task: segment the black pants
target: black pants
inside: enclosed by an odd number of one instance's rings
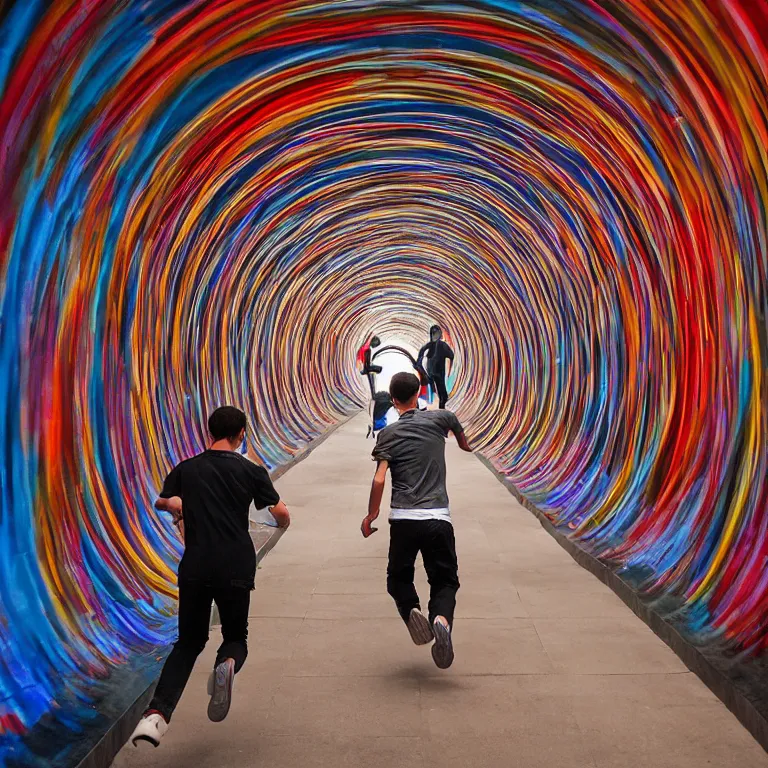
[[[169,721],[183,692],[198,656],[204,648],[208,640],[212,601],[216,602],[222,624],[223,642],[218,651],[216,665],[228,658],[234,659],[236,672],[242,668],[247,655],[247,637],[250,589],[244,586],[219,586],[201,581],[188,580],[179,582],[178,639],[166,661],[152,700],[148,708],[158,710]]]
[[[456,601],[456,594],[459,588],[458,567],[453,527],[451,523],[441,520],[427,520],[421,521],[397,520],[390,523],[390,544],[387,574],[387,587],[396,604],[401,617],[407,622],[411,609],[422,607],[414,585],[416,555],[421,552],[430,587],[429,618],[431,623],[439,615],[444,616],[452,626]]]
[[[446,407],[448,396],[444,373],[430,374],[430,384],[434,392],[438,393],[439,403],[439,408],[443,409]]]

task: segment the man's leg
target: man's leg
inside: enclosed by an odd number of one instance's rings
[[[437,380],[435,376],[428,374],[428,381],[431,392],[430,404],[438,397]]]
[[[444,373],[435,377],[435,381],[439,398],[439,409],[445,409],[447,402],[448,396]]]
[[[238,585],[232,584],[215,590],[214,596],[221,620],[223,642],[218,650],[213,673],[209,682],[209,693],[211,697],[208,709],[208,718],[217,723],[225,718],[231,705],[232,691],[234,675],[242,668],[247,656],[248,617],[250,601],[250,585]]]
[[[412,608],[420,608],[420,601],[414,583],[416,557],[418,553],[418,542],[414,534],[414,525],[419,525],[413,521],[403,520],[395,520],[390,523],[390,543],[387,573],[387,590],[394,600],[402,618],[407,624]]]
[[[426,617],[421,613],[419,597],[414,585],[415,561],[418,550],[419,527],[423,524],[419,521],[400,520],[391,522],[390,527],[391,531],[387,583],[388,592],[395,600],[399,613],[405,622],[414,644],[423,645],[432,641],[433,637],[432,629]]]
[[[439,616],[445,617],[449,626],[452,626],[456,601],[456,594],[460,586],[454,532],[452,524],[442,520],[425,521],[425,530],[420,543],[424,564],[431,590],[429,609],[429,618],[431,623]]]
[[[227,659],[233,659],[235,663],[235,672],[239,672],[247,657],[248,618],[250,602],[250,589],[245,586],[232,586],[225,588],[217,589],[214,596],[220,614],[223,641],[217,652],[216,665]]]
[[[453,663],[454,655],[451,635],[456,599],[456,593],[459,588],[458,569],[453,528],[450,522],[437,520],[427,522],[427,528],[421,542],[421,550],[431,589],[429,608],[429,619],[435,640],[431,650],[433,658],[438,668],[447,669]]]
[[[169,722],[186,685],[198,655],[204,648],[208,639],[212,600],[212,592],[210,587],[202,582],[192,581],[180,581],[179,588],[178,638],[166,661],[152,699],[147,711],[154,710],[158,712]]]

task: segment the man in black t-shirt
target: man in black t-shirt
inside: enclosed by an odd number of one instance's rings
[[[249,508],[252,501],[258,509],[268,507],[281,528],[289,527],[290,519],[288,511],[273,486],[267,471],[236,451],[245,438],[246,416],[238,409],[227,405],[214,411],[207,424],[213,442],[208,450],[177,465],[167,477],[154,507],[172,513],[175,524],[183,523],[185,549],[178,571],[179,601],[177,641],[166,661],[151,703],[130,739],[136,744],[144,740],[157,746],[166,730],[198,656],[207,643],[212,602],[216,603],[221,618],[223,638],[209,682],[209,718],[216,722],[223,720],[229,711],[234,675],[240,670],[247,656],[247,634],[250,593],[254,586],[256,557],[249,531]]]
[[[448,398],[446,382],[446,360],[454,361],[454,353],[448,344],[442,340],[442,329],[437,325],[433,325],[430,330],[430,340],[420,349],[417,360],[417,365],[421,365],[425,353],[427,357],[427,372],[431,389],[438,394],[439,409],[445,409]]]

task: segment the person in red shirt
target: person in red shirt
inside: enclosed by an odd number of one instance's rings
[[[381,366],[371,365],[371,349],[378,347],[380,344],[380,340],[376,335],[372,335],[359,349],[356,357],[357,367],[360,374],[368,376],[368,380],[372,399],[374,398],[376,393],[375,386],[375,374],[382,372]]]

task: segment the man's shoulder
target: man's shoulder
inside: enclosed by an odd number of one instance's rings
[[[191,457],[189,457],[178,462],[174,467],[174,469],[178,469],[193,466],[198,463],[201,458],[205,455],[201,453]]]
[[[394,435],[398,430],[400,422],[399,420],[387,425],[377,432],[377,436],[379,440],[388,438]]]
[[[234,455],[237,459],[238,463],[242,465],[246,470],[260,477],[267,476],[269,475],[268,470],[263,466],[252,459],[248,455],[234,452]]]
[[[445,415],[446,411],[441,409],[437,409],[433,410],[424,409],[419,411],[420,418],[430,421],[439,422],[445,419]]]
[[[236,451],[219,451],[211,453],[205,451],[196,455],[181,462],[178,466],[186,465],[191,466],[209,465],[223,459],[231,462],[231,467],[241,467],[248,470],[267,471],[262,467],[253,461],[248,457]]]
[[[454,412],[447,409],[437,409],[435,410],[423,411],[424,416],[430,423],[438,426],[442,429],[457,430],[461,428],[461,424]]]

